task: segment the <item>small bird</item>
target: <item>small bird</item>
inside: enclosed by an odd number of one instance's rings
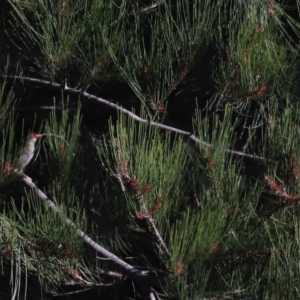
[[[25,145],[21,151],[20,152],[20,156],[14,160],[12,165],[13,169],[20,170],[18,171],[23,171],[24,169],[27,165],[32,159],[34,155],[35,149],[35,144],[38,138],[40,138],[42,135],[35,133],[30,133],[27,138]]]

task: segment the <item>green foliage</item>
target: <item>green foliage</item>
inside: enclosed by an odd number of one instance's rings
[[[281,35],[276,16],[277,10],[269,0],[266,6],[260,1],[253,0],[249,1],[238,1],[233,5],[230,1],[228,4],[229,15],[219,21],[219,35],[216,42],[220,44],[219,51],[220,68],[216,69],[215,76],[215,80],[220,83],[218,88],[223,97],[240,109],[244,109],[245,103],[252,99],[259,99],[271,93],[277,87],[279,82],[284,79],[288,66],[287,62],[290,52],[295,51],[295,48],[289,46]],[[274,12],[274,16],[270,10],[273,6]],[[271,13],[271,17],[267,16]]]
[[[50,78],[71,81],[75,80],[78,85],[87,85],[96,78],[107,77],[113,76],[114,72],[110,63],[108,52],[103,41],[103,37],[111,41],[111,48],[119,47],[119,44],[112,42],[118,38],[123,27],[118,24],[111,26],[109,25],[126,12],[126,6],[121,11],[115,6],[105,1],[89,1],[77,0],[72,2],[66,1],[59,1],[51,2],[43,0],[37,1],[24,1],[18,4],[14,1],[10,1],[12,8],[16,11],[11,38],[15,37],[15,42],[26,49],[28,56],[30,51],[35,51],[36,54],[33,62],[38,70]],[[91,53],[87,60],[86,53]]]
[[[59,198],[60,201],[65,201],[59,206],[60,212],[55,215],[50,208],[46,208],[34,193],[28,192],[24,198],[20,209],[13,200],[11,210],[4,214],[4,218],[9,219],[9,226],[12,232],[7,237],[11,243],[3,246],[9,247],[9,251],[18,257],[30,273],[34,272],[39,274],[41,280],[46,280],[50,283],[56,284],[60,281],[69,279],[66,275],[68,272],[71,279],[72,269],[76,269],[83,251],[82,246],[82,242],[73,229],[65,224],[65,216],[71,215],[75,223],[82,228],[85,227],[83,217],[79,214],[80,208],[74,192],[72,190],[65,192],[66,196],[61,195],[61,188],[57,191],[53,191],[53,199]],[[12,233],[16,236],[12,241],[10,237]],[[74,209],[70,208],[75,205]],[[19,251],[20,247],[23,251]]]
[[[181,138],[176,137],[173,141],[169,133],[162,135],[157,128],[152,127],[146,124],[136,125],[133,120],[120,115],[120,120],[116,126],[110,125],[110,133],[114,157],[113,158],[114,163],[112,173],[116,176],[127,176],[129,181],[128,184],[140,191],[144,197],[144,201],[150,206],[154,204],[155,199],[161,198],[161,206],[159,211],[162,215],[158,216],[159,219],[163,219],[170,208],[176,212],[180,201],[180,196],[182,188],[181,185],[184,175],[186,160],[185,148]],[[134,206],[138,211],[141,209]]]
[[[14,106],[11,99],[12,99],[13,92],[11,91],[5,96],[5,85],[1,85],[0,88],[0,134],[1,138],[0,157],[1,161],[0,178],[0,186],[4,187],[8,182],[8,181],[12,180],[11,174],[10,170],[13,157],[14,145],[14,130],[13,123],[15,119]]]
[[[199,1],[88,1],[6,0],[0,15],[0,24],[5,27],[0,58],[1,76],[16,74],[25,77],[10,85],[8,80],[0,84],[0,265],[4,274],[12,265],[13,298],[21,294],[21,279],[35,276],[43,289],[46,285],[82,284],[88,285],[112,282],[113,297],[143,299],[138,287],[131,296],[123,295],[125,281],[121,274],[112,272],[111,262],[84,246],[72,226],[65,224],[66,217],[98,243],[135,268],[156,278],[153,288],[169,299],[290,299],[299,297],[299,163],[299,58],[298,51],[299,29],[299,8],[292,9],[276,0]],[[43,135],[39,140],[34,162],[25,171],[58,207],[56,213],[44,205],[35,193],[28,191],[21,183],[24,175],[12,170],[11,163],[21,145],[21,136],[37,127]],[[105,103],[120,110],[117,115],[97,104]],[[32,119],[26,128],[19,125],[22,118]],[[31,115],[24,113],[28,108],[35,112]],[[181,128],[189,128],[192,133],[182,132]],[[105,300],[104,288],[100,287],[101,295]],[[53,110],[47,113],[55,98]]]
[[[78,163],[77,157],[80,151],[78,144],[78,135],[81,121],[80,110],[80,106],[79,103],[71,121],[70,119],[70,112],[68,108],[68,102],[63,110],[61,115],[57,115],[55,111],[52,112],[48,123],[48,120],[45,125],[45,134],[44,143],[45,157],[48,162],[50,162],[51,168],[49,169],[50,173],[50,178],[61,184],[61,188],[68,187],[68,184],[77,178],[72,177],[72,173],[76,173],[76,163]]]
[[[128,38],[127,31],[123,33],[122,44],[122,50],[118,57],[117,53],[110,48],[111,41],[107,40],[107,44],[111,54],[124,77],[140,100],[146,104],[156,113],[167,98],[189,71],[193,65],[197,56],[205,50],[211,37],[212,24],[215,18],[218,4],[217,2],[213,8],[209,1],[193,1],[193,3],[180,0],[174,6],[170,5],[167,1],[160,6],[155,14],[151,13],[146,16],[138,14],[138,7],[135,13],[136,17],[132,33]]]

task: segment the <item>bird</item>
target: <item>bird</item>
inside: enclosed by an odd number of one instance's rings
[[[35,150],[35,146],[37,139],[41,137],[42,135],[35,133],[30,133],[27,138],[26,141],[26,142],[23,148],[20,152],[20,156],[15,159],[14,160],[12,165],[13,169],[20,171],[23,171],[32,159],[34,155]]]

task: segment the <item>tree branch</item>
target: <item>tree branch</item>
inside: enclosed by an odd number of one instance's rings
[[[128,110],[118,105],[100,97],[91,94],[74,88],[68,87],[67,84],[64,85],[57,83],[40,79],[27,77],[6,75],[0,75],[1,78],[8,79],[18,79],[36,83],[52,87],[56,89],[61,89],[72,94],[83,96],[84,98],[91,99],[110,107],[130,117],[136,121],[142,123],[146,123],[153,126],[172,132],[176,133],[204,146],[211,148],[214,146],[206,142],[202,141],[190,132],[185,131],[169,126],[159,123],[147,120],[142,118]],[[225,152],[236,155],[248,158],[260,160],[264,160],[271,161],[266,158],[242,152],[229,149],[224,149]]]
[[[141,287],[148,299],[155,299],[155,293],[153,289],[150,285],[152,284],[157,285],[157,279],[153,276],[144,273],[122,260],[118,257],[104,248],[102,247],[89,237],[72,222],[69,218],[65,217],[65,222],[76,230],[77,235],[82,238],[83,241],[93,248],[93,249],[104,257],[109,259],[110,264],[111,263],[123,273],[133,280],[137,282]],[[18,171],[18,175],[22,176],[22,180],[26,185],[28,187],[34,190],[38,197],[50,208],[56,213],[59,213],[59,208],[38,188],[33,182],[31,178],[24,174]]]

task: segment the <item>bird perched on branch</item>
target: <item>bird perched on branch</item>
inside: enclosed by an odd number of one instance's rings
[[[40,138],[42,135],[35,133],[30,133],[27,138],[26,142],[23,148],[20,152],[20,156],[14,160],[12,165],[13,169],[20,170],[18,171],[23,171],[24,169],[27,165],[32,159],[34,155],[35,149],[35,144],[38,138]]]

